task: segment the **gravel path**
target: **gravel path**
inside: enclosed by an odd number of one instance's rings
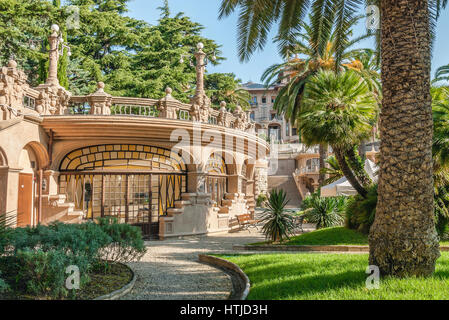
[[[261,241],[265,238],[260,234],[251,229],[251,233],[246,231],[235,233],[230,233],[198,237],[188,237],[181,239],[147,242],[148,250],[140,262],[131,263],[130,267],[137,273],[137,279],[134,289],[121,299],[125,300],[222,300],[227,299],[232,287],[232,282],[228,275],[222,271],[213,267],[198,262],[198,254],[213,252],[231,252],[233,244],[244,244]]]
[[[186,237],[182,239],[176,239],[160,241],[151,241],[146,243],[148,250],[140,262],[130,263],[130,267],[137,273],[137,279],[134,289],[127,295],[121,300],[222,300],[227,299],[232,287],[231,279],[226,273],[214,267],[198,262],[198,254],[205,253],[233,252],[232,247],[236,244],[245,244],[264,241],[264,236],[251,228],[251,232],[245,231],[204,236]],[[313,226],[305,225],[304,230],[313,231]],[[242,252],[248,254],[251,252]]]

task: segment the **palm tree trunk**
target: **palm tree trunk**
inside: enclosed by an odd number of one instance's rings
[[[352,186],[362,197],[366,198],[367,192],[359,182],[349,166],[347,162],[343,151],[339,148],[333,147],[334,153],[342,171],[346,178]]]
[[[438,238],[435,230],[434,219],[432,164],[432,145],[433,127],[430,90],[430,44],[428,0],[383,0],[381,11],[382,77],[383,91],[383,104],[381,112],[380,129],[381,146],[380,155],[380,169],[376,215],[369,237],[370,249],[370,264],[378,266],[381,274],[401,277],[413,275],[420,276],[428,276],[434,272],[436,260],[440,257]]]
[[[322,187],[326,179],[326,175],[325,173],[321,173],[321,170],[326,167],[326,165],[325,161],[328,157],[328,145],[326,144],[320,144],[319,149],[320,158],[319,161],[320,167],[319,182],[319,186]]]
[[[366,159],[366,141],[363,140],[360,144],[359,149],[359,155],[362,159],[364,162]]]
[[[360,164],[359,159],[357,159],[356,154],[354,149],[347,149],[349,150],[345,152],[345,156],[346,156],[353,171],[360,183],[365,187],[369,186],[373,183],[371,179],[368,175],[363,166],[363,165]]]

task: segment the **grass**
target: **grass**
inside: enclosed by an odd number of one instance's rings
[[[368,245],[368,240],[367,236],[357,231],[348,229],[343,227],[332,227],[334,228],[329,228],[317,230],[312,232],[302,234],[298,236],[293,237],[288,241],[281,244],[286,245]],[[266,242],[259,243],[255,243],[250,245],[263,245],[268,243]]]
[[[248,276],[251,282],[251,290],[247,300],[365,300],[378,299],[382,300],[415,299],[421,300],[440,299],[449,300],[449,253],[443,252],[441,257],[437,262],[435,275],[428,278],[412,278],[402,279],[386,278],[381,280],[379,289],[368,290],[365,283],[368,276],[365,272],[368,265],[368,254],[271,254],[220,256],[239,265]]]
[[[368,245],[368,236],[355,230],[348,229],[344,227],[332,227],[318,230],[302,234],[298,236],[291,237],[289,241],[282,243],[282,245]],[[250,245],[264,245],[269,244],[268,242],[251,243]],[[449,246],[449,241],[443,241],[439,244],[441,245]]]

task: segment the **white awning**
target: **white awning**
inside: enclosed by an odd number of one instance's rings
[[[347,196],[356,195],[357,193],[355,189],[351,185],[345,177],[343,177],[337,181],[321,188],[321,197]],[[375,163],[367,159],[365,163],[365,169],[367,173],[373,181],[377,182],[378,178],[377,174],[376,174],[379,168]]]

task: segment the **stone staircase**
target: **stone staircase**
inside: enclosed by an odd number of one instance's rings
[[[292,175],[287,176],[268,176],[268,191],[275,189],[280,189],[284,190],[287,194],[287,198],[289,201],[287,208],[299,208],[302,202],[302,198],[299,192],[295,181]]]
[[[69,224],[83,223],[84,213],[82,210],[75,210],[75,204],[66,201],[66,195],[60,195],[43,196],[48,201],[43,201],[43,210],[45,214],[42,218],[42,224],[49,224],[57,221]]]

